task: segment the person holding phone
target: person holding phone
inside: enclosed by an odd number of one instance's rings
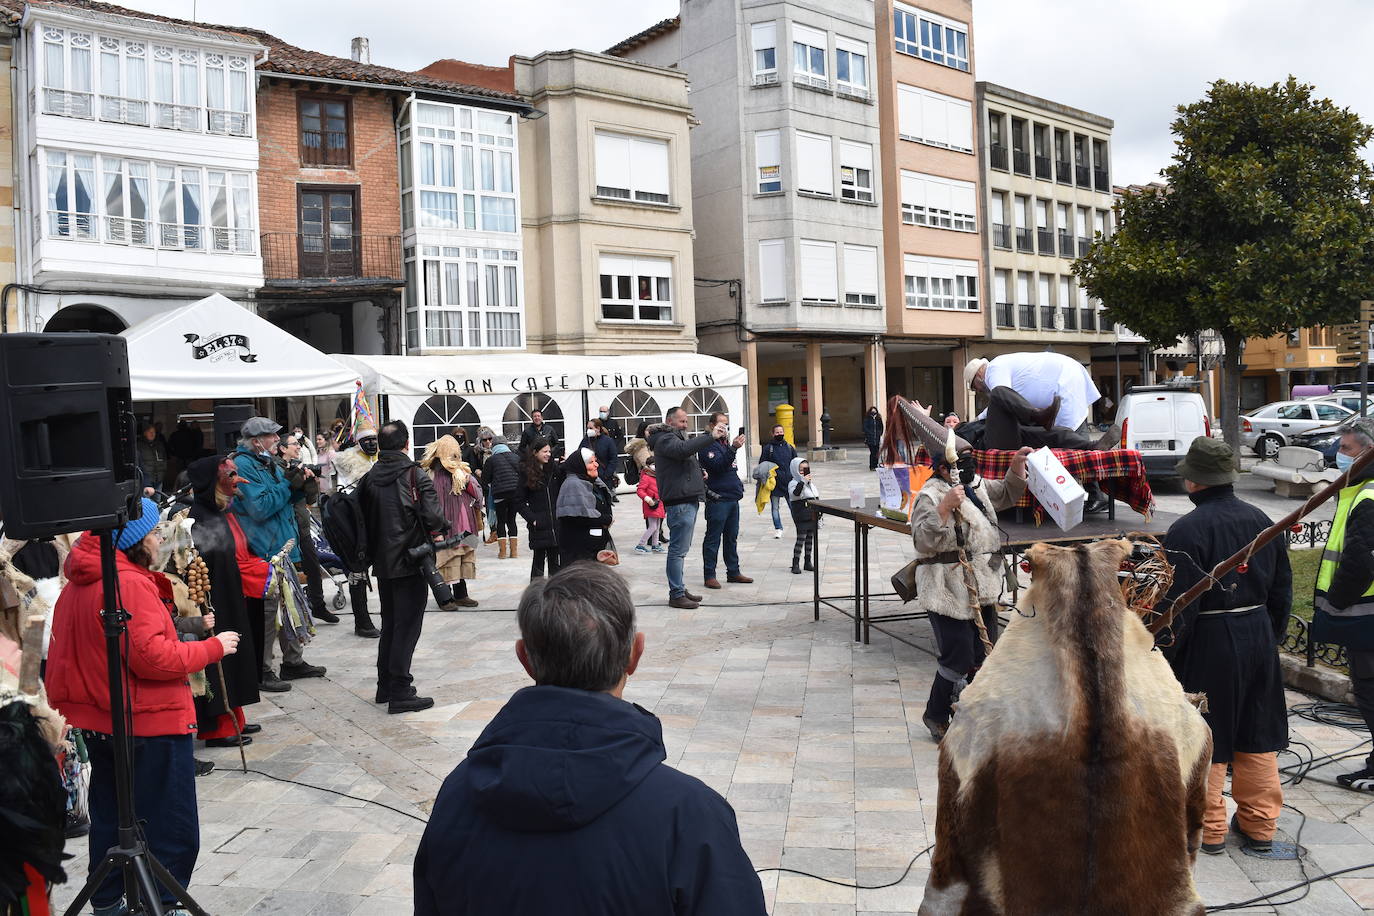
[[[716,576],[718,555],[724,553],[728,582],[745,584],[752,583],[753,579],[741,573],[737,547],[739,524],[739,504],[745,491],[736,466],[736,454],[746,441],[742,431],[732,440],[728,440],[729,417],[722,412],[712,412],[707,423],[713,437],[698,453],[699,462],[706,476],[705,485],[707,529],[703,541],[703,574],[705,588],[718,589],[722,587]]]

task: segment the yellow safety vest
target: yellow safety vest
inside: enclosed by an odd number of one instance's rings
[[[1347,520],[1358,504],[1363,501],[1374,499],[1373,479],[1356,485],[1343,488],[1338,497],[1338,502],[1331,529],[1320,562],[1316,585],[1317,591],[1326,592],[1330,586],[1342,557],[1342,551]],[[1374,598],[1374,582],[1363,594],[1363,598]]]

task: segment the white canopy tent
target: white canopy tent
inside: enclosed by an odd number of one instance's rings
[[[233,399],[348,394],[355,390],[358,373],[225,297],[216,293],[205,299],[140,322],[121,334],[127,340],[133,400]]]
[[[583,356],[515,353],[507,354],[420,356],[333,355],[335,359],[357,371],[368,394],[388,396],[387,417],[406,421],[412,428],[412,443],[417,449],[459,425],[471,431],[483,424],[509,437],[517,437],[536,408],[567,444],[580,442],[585,422],[604,404],[629,438],[642,420],[661,421],[668,407],[683,406],[692,417],[693,427],[703,427],[707,413],[718,409],[728,413],[737,427],[745,425],[747,373],[743,367],[716,357],[691,353],[648,354],[631,356]]]

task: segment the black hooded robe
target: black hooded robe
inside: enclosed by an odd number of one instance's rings
[[[211,600],[216,618],[216,632],[236,631],[241,635],[238,651],[206,669],[209,694],[195,699],[199,728],[203,733],[213,729],[219,716],[229,713],[232,708],[259,703],[259,663],[264,626],[260,602],[255,613],[249,612],[249,602],[244,593],[244,577],[240,567],[240,553],[247,555],[246,539],[240,544],[230,526],[238,524],[216,506],[214,489],[196,493],[190,512],[193,540],[208,568],[211,585]],[[265,588],[266,578],[254,573],[249,579],[250,590],[256,584],[259,593]],[[220,682],[220,669],[224,676],[224,686]]]

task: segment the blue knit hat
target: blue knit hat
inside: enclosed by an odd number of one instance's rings
[[[158,507],[152,500],[145,497],[142,501],[142,513],[139,519],[127,523],[123,528],[119,529],[119,536],[116,543],[117,548],[121,550],[128,550],[140,542],[156,527],[160,520]]]

